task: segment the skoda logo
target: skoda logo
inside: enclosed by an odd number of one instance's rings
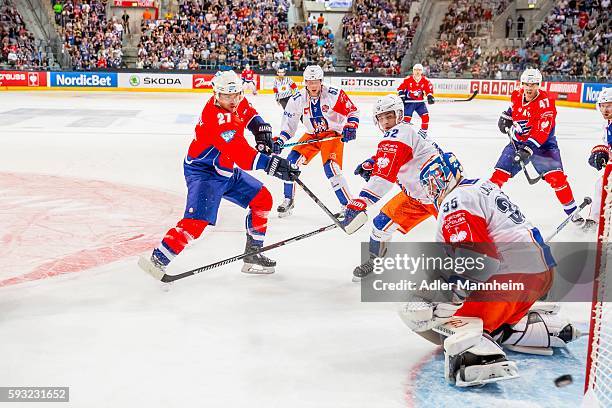
[[[129,81],[130,85],[134,86],[138,86],[140,83],[140,81],[138,77],[133,75],[134,76],[130,76]]]

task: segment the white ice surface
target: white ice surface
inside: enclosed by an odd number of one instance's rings
[[[349,238],[337,229],[268,253],[279,262],[276,275],[252,276],[241,275],[239,262],[177,282],[168,293],[137,268],[134,256],[80,272],[0,288],[0,385],[71,386],[71,406],[80,407],[399,407],[412,405],[411,371],[435,348],[411,333],[396,316],[394,304],[360,303],[359,286],[350,282],[352,271],[360,258],[359,243],[368,239],[369,226]],[[185,191],[181,162],[192,135],[193,121],[200,112],[208,94],[165,93],[1,92],[0,118],[17,109],[91,109],[77,125],[72,124],[78,117],[38,115],[24,121],[0,120],[0,173],[24,173],[103,181],[171,193],[177,201],[165,225],[154,225],[160,237],[181,216]],[[469,103],[431,105],[430,135],[445,149],[457,153],[469,177],[488,177],[507,139],[497,129],[497,119],[507,102],[477,100]],[[565,167],[577,199],[592,194],[597,173],[585,163],[591,147],[601,139],[600,119],[595,111],[559,107],[557,134]],[[175,273],[242,252],[244,245],[244,210],[226,201],[221,207],[218,224],[177,258],[169,272]],[[543,182],[530,187],[520,174],[504,188],[527,217],[547,235],[562,219],[564,215],[549,186]],[[362,112],[358,139],[346,146],[343,168],[354,194],[364,183],[352,173],[357,163],[374,152],[379,135],[371,120],[373,97],[353,97]],[[267,244],[329,223],[328,219],[306,195],[298,191],[295,215],[282,220],[271,214]],[[318,158],[303,170],[303,179],[334,211],[339,207],[324,175]],[[277,132],[282,114],[271,96],[248,97]],[[135,117],[121,118],[102,128],[94,113],[101,109],[135,110]],[[396,235],[399,241],[431,241],[434,222],[429,219],[406,236]],[[257,172],[274,196],[274,209],[282,199],[282,182]],[[564,309],[577,321],[587,322],[587,306],[573,304]],[[18,248],[19,259],[27,262],[28,254],[46,253],[44,245]],[[569,226],[558,240],[586,239]],[[2,209],[17,219],[23,213],[19,203]],[[0,267],[0,280],[14,276],[14,272]],[[15,233],[3,227],[0,237]]]

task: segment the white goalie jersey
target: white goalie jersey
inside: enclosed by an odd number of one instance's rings
[[[373,202],[377,201],[390,191],[396,182],[407,195],[426,204],[433,203],[420,184],[419,175],[421,170],[427,162],[439,155],[441,151],[437,145],[428,138],[423,138],[416,133],[411,124],[402,122],[384,133],[383,138],[379,143],[377,152],[373,159],[375,163],[371,177],[360,195]]]
[[[499,259],[501,263],[498,274],[517,273],[541,273],[556,265],[549,248],[545,243],[538,229],[529,222],[520,210],[497,185],[488,180],[472,179],[464,179],[443,199],[439,209],[436,241],[453,244],[470,243],[492,244],[490,245],[476,245],[482,249],[487,249],[486,254]]]
[[[301,90],[289,99],[282,118],[280,137],[286,141],[295,135],[301,117],[303,117],[303,123],[306,128],[308,134],[317,134],[330,131],[334,132],[341,133],[343,128],[347,123],[352,122],[357,126],[359,122],[359,110],[344,91],[338,88],[322,85],[321,95],[318,99],[311,98],[305,88]]]

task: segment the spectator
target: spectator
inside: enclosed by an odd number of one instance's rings
[[[33,34],[27,30],[23,19],[11,0],[4,0],[0,7],[0,66],[4,66],[17,69],[48,69],[48,62],[45,54],[37,49],[36,42]]]
[[[509,39],[510,35],[513,25],[513,20],[511,16],[508,16],[505,27],[505,37]]]
[[[131,33],[129,21],[130,19],[130,17],[126,10],[124,9],[122,17],[122,22],[124,30],[127,34],[130,34]]]
[[[59,25],[61,24],[61,20],[62,16],[63,6],[60,1],[61,0],[56,0],[55,4],[53,5],[53,9],[55,17],[55,23]]]
[[[145,8],[142,18],[144,22],[148,22],[152,19],[152,15],[148,8]]]
[[[519,14],[519,16],[517,20],[517,34],[518,38],[523,38],[525,20],[521,14]]]
[[[317,19],[317,32],[320,32],[322,29],[325,23],[325,19],[322,12],[319,16]]]

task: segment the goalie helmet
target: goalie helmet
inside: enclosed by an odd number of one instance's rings
[[[304,71],[303,76],[304,81],[313,80],[320,80],[322,81],[324,77],[324,73],[321,67],[317,65],[311,65],[306,67]]]
[[[612,102],[612,88],[603,88],[599,93],[598,97],[596,102],[598,106],[602,104],[608,103]]]
[[[521,74],[520,81],[522,85],[522,83],[531,84],[536,84],[534,83],[541,84],[542,82],[542,76],[541,72],[537,69],[532,68],[528,68]]]
[[[213,91],[214,89],[215,94],[221,93],[226,94],[240,93],[244,91],[243,90],[242,82],[236,73],[232,70],[226,71],[220,71],[216,73],[212,81]]]
[[[452,152],[445,152],[425,164],[419,175],[420,183],[428,197],[433,201],[434,205],[437,210],[445,195],[456,186],[462,174],[463,169],[459,161]]]
[[[380,98],[375,102],[373,116],[374,124],[380,128],[377,116],[385,112],[394,111],[396,114],[396,124],[401,122],[403,119],[404,109],[404,105],[400,97],[394,94],[390,94]]]

